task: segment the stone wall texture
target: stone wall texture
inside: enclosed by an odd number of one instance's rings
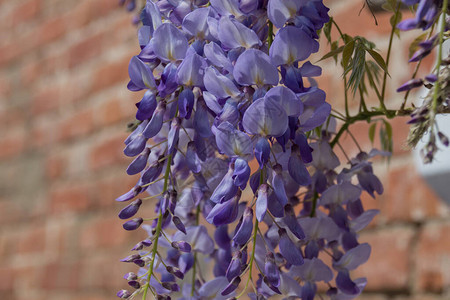
[[[113,200],[129,189],[137,179],[126,175],[125,168],[130,161],[122,154],[127,122],[133,120],[134,104],[143,95],[126,90],[128,61],[138,50],[136,30],[131,23],[132,17],[113,0],[0,0],[0,299],[17,300],[91,300],[114,299],[116,291],[127,286],[121,276],[129,270],[129,266],[118,262],[140,238],[140,233],[127,233],[122,228],[122,223],[116,216],[122,206]],[[408,131],[405,117],[391,121],[394,128],[395,150],[390,162],[377,161],[374,166],[385,187],[385,194],[375,199],[363,199],[367,208],[377,208],[382,211],[370,227],[362,233],[362,240],[370,242],[373,247],[371,259],[358,273],[368,277],[369,283],[361,300],[420,300],[450,300],[450,209],[428,187],[415,170],[411,151],[403,149],[403,143]],[[364,0],[331,0],[326,3],[333,8],[333,15],[344,31],[354,35],[365,35],[376,43],[382,52],[386,49],[389,32],[389,14],[377,13],[378,27],[367,9],[361,10]],[[408,78],[414,67],[406,65],[407,45],[420,33],[408,32],[395,41],[387,93],[387,106],[398,107],[403,95],[395,94],[395,88]],[[329,60],[322,63],[325,73],[320,83],[336,107],[342,107],[343,82],[340,69]],[[371,149],[367,133],[368,125],[360,123],[350,128],[364,149]],[[343,143],[351,156],[358,151],[349,137],[344,137]],[[425,70],[433,64],[431,60],[423,65]]]

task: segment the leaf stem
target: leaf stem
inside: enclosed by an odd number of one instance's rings
[[[442,51],[444,39],[444,35],[446,24],[446,17],[448,5],[448,0],[443,1],[441,21],[441,26],[439,34],[439,38],[438,53],[436,66],[437,80],[435,83],[434,88],[433,95],[432,106],[430,114],[430,124],[431,129],[430,140],[433,138],[435,118],[437,113],[437,107],[439,95],[440,83],[440,68],[442,61]]]
[[[389,64],[391,55],[393,40],[393,39],[398,21],[401,4],[401,2],[399,1],[396,8],[394,15],[395,21],[393,25],[392,23],[392,28],[390,34],[389,42],[385,63],[386,61],[386,68],[390,65]],[[381,96],[379,99],[381,107],[386,113],[387,109],[384,102],[385,99],[386,87],[388,73],[386,69],[383,76],[383,82],[382,87]]]
[[[194,252],[194,258],[192,278],[191,289],[191,294],[192,298],[194,296],[195,288],[196,275],[197,263],[197,252]],[[200,204],[199,203],[196,209],[196,225],[200,224],[199,223],[200,208]]]
[[[268,48],[269,50],[273,42],[273,23],[270,21],[269,20],[268,27],[268,35],[267,40],[268,44]]]
[[[161,235],[162,221],[163,214],[160,210],[158,217],[158,220],[156,228],[155,237],[151,255],[152,257],[150,262],[147,280],[147,284],[145,286],[143,294],[142,300],[145,300],[147,295],[148,290],[150,285],[150,281],[153,274],[154,263],[155,261],[157,250],[159,238],[160,233]],[[169,154],[167,161],[166,169],[165,172],[163,190],[163,194],[167,191],[170,171],[170,168],[172,160],[172,154]]]

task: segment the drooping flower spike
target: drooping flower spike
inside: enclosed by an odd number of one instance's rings
[[[349,273],[366,260],[371,248],[357,242],[357,234],[374,215],[361,207],[359,197],[363,189],[371,194],[383,192],[367,161],[359,161],[363,167],[341,176],[329,177],[340,163],[326,140],[315,142],[308,138],[330,118],[331,107],[325,100],[325,93],[314,85],[306,86],[304,80],[321,75],[321,69],[307,61],[311,54],[318,51],[317,33],[328,20],[328,10],[320,0],[304,1],[214,0],[148,1],[140,14],[142,25],[139,31],[140,53],[129,61],[130,91],[146,90],[142,99],[137,105],[136,126],[125,142],[124,154],[134,158],[127,170],[129,175],[141,174],[136,186],[115,200],[131,202],[118,213],[126,230],[134,230],[140,227],[147,231],[148,237],[133,247],[134,254],[122,260],[141,267],[137,275],[130,273],[124,277],[133,291],[121,290],[116,295],[122,299],[152,293],[159,299],[226,299],[245,295],[250,280],[258,293],[247,294],[253,299],[281,294],[285,297],[312,299],[317,291],[316,281],[329,282],[333,289],[350,297],[359,293],[364,286]],[[319,259],[319,252],[326,251],[333,254],[334,262],[329,268]],[[143,206],[152,203],[156,216],[150,220],[140,215]],[[202,277],[211,270],[215,278]],[[255,272],[260,273],[258,278],[251,278]],[[324,212],[316,212],[320,205]],[[295,278],[303,279],[300,285]]]

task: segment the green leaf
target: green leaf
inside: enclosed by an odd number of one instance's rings
[[[342,52],[344,48],[344,46],[342,46],[336,49],[332,50],[326,54],[321,58],[316,62],[319,62],[326,59],[334,56]]]
[[[387,0],[382,6],[383,9],[387,11],[394,12],[397,6],[397,0]]]
[[[380,68],[376,63],[372,61],[368,61],[367,63],[366,61],[366,66],[365,70],[368,78],[370,87],[375,91],[378,97],[380,97],[380,93],[378,88],[379,86],[380,79],[379,74]]]
[[[353,40],[353,39],[350,35],[346,34],[343,34],[343,39],[345,43],[346,44]]]
[[[382,150],[386,151],[393,152],[393,142],[392,127],[388,121],[384,120],[383,119],[384,125],[380,130],[380,138],[382,149]]]
[[[394,28],[394,33],[398,36],[396,37],[400,37],[400,32],[398,28],[397,29],[397,24],[401,21],[402,17],[402,14],[399,10],[396,15],[395,13],[391,16],[390,21],[392,28]]]
[[[344,69],[347,68],[348,63],[352,55],[354,50],[355,42],[356,41],[352,40],[344,46],[342,57],[342,62]]]
[[[387,135],[387,138],[390,140],[392,140],[392,128],[391,124],[387,121],[386,120],[384,121]]]
[[[389,75],[389,74],[386,63],[385,62],[383,58],[380,54],[373,50],[369,49],[368,48],[368,52],[376,62],[383,70],[384,71]]]
[[[354,96],[358,88],[362,82],[364,76],[365,66],[365,47],[359,43],[355,48],[352,63],[348,65],[344,72],[344,75],[351,72],[347,85],[347,89],[351,88]]]
[[[327,39],[328,43],[331,43],[331,31],[333,23],[333,18],[331,17],[329,21],[324,25],[323,30],[324,34]]]
[[[374,143],[375,132],[376,128],[376,123],[373,123],[369,128],[369,133],[368,131],[369,137],[369,138],[372,144]]]

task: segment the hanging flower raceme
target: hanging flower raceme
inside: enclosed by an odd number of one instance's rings
[[[132,290],[121,290],[116,295],[122,299],[151,293],[159,299],[225,299],[243,296],[251,280],[257,292],[247,295],[253,299],[262,299],[276,294],[311,300],[317,291],[316,283],[320,281],[330,283],[330,293],[341,293],[348,299],[355,297],[362,291],[364,279],[352,279],[350,272],[366,260],[371,246],[357,243],[357,234],[375,214],[362,208],[359,197],[363,189],[370,194],[382,192],[382,187],[367,161],[359,161],[346,176],[330,176],[339,163],[327,141],[323,139],[313,143],[309,138],[314,130],[322,127],[330,117],[331,107],[325,100],[325,94],[310,78],[321,75],[321,69],[306,60],[319,49],[317,33],[328,20],[328,10],[320,0],[302,1],[215,0],[147,1],[140,15],[142,25],[139,30],[140,53],[130,60],[128,90],[133,91],[146,90],[142,99],[137,105],[136,122],[132,132],[125,142],[124,155],[134,158],[127,170],[128,175],[140,174],[138,184],[116,200],[121,202],[132,201],[119,212],[125,230],[146,229],[148,237],[133,247],[135,253],[122,260],[140,266],[138,274],[128,273],[125,278]],[[154,205],[156,217],[149,219],[138,215],[146,205]],[[333,254],[333,265],[327,266],[318,258],[321,251]],[[215,278],[204,278],[210,265]],[[352,177],[358,178],[359,184],[353,184]],[[256,169],[251,167],[253,159],[258,165]]]
[[[414,18],[403,20],[396,26],[401,30],[411,30],[420,28],[424,31],[432,31],[427,34],[428,38],[421,37],[417,39],[417,46],[410,48],[415,50],[411,56],[408,62],[420,62],[431,53],[433,49],[437,49],[438,56],[437,63],[432,73],[427,75],[423,78],[412,78],[400,86],[396,92],[407,92],[420,87],[425,87],[429,90],[422,103],[412,111],[409,123],[411,127],[407,142],[410,147],[414,148],[426,133],[430,132],[428,143],[421,149],[421,153],[424,163],[431,163],[438,149],[437,140],[439,140],[444,147],[448,147],[448,138],[437,128],[437,124],[435,118],[437,113],[448,110],[450,102],[450,89],[448,84],[450,76],[450,70],[448,62],[450,57],[447,52],[446,56],[442,57],[442,46],[444,42],[444,33],[450,31],[450,20],[447,14],[449,7],[448,1],[436,0],[403,0],[404,4],[412,6],[417,4],[417,10]],[[440,33],[432,35],[434,25],[440,26]],[[437,19],[441,14],[441,20],[439,25]]]

